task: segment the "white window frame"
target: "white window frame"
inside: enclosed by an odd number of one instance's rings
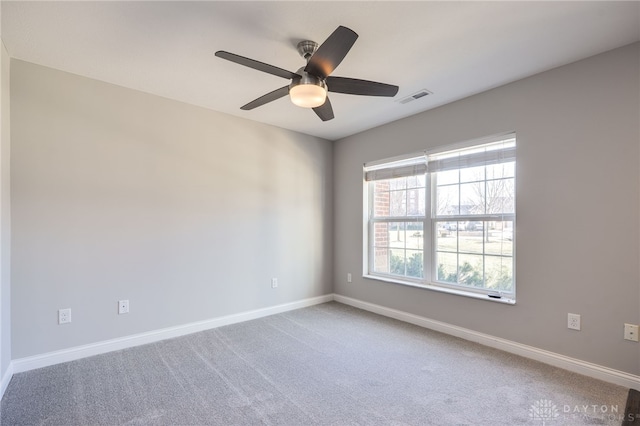
[[[516,284],[516,225],[515,202],[516,190],[514,185],[514,213],[498,214],[469,214],[445,216],[437,216],[434,211],[436,204],[436,184],[433,172],[447,170],[464,168],[469,166],[460,166],[465,160],[473,157],[474,164],[487,165],[515,161],[516,132],[511,132],[465,142],[437,149],[366,163],[363,168],[363,277],[388,282],[509,304],[515,304]],[[437,263],[435,245],[438,222],[481,221],[509,221],[513,223],[512,234],[512,292],[497,291],[458,284],[437,281],[435,267]],[[423,229],[423,276],[418,278],[382,273],[373,271],[374,252],[373,243],[374,223],[421,222]],[[421,216],[407,216],[375,218],[372,211],[373,185],[370,181],[423,174],[426,178],[425,190],[425,214]],[[494,144],[502,147],[493,151],[455,158],[455,151]],[[488,255],[483,250],[483,257]],[[484,182],[491,180],[485,177]]]

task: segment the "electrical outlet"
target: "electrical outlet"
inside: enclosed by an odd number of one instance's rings
[[[125,314],[129,313],[129,300],[120,300],[118,303],[118,314]]]
[[[639,340],[639,326],[637,325],[625,323],[624,326],[624,339],[627,340],[638,342]]]
[[[277,288],[278,286],[278,279],[276,278],[272,278],[271,281],[271,287],[273,288]]]
[[[581,330],[581,318],[579,314],[575,314],[569,313],[568,316],[568,320],[567,327],[570,329],[577,330],[577,331]]]
[[[350,283],[352,282],[352,275],[351,273],[347,273],[347,282]]]
[[[71,311],[70,307],[65,309],[59,309],[58,312],[58,323],[59,325],[69,323],[71,323]]]

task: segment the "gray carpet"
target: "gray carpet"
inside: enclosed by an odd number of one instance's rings
[[[288,425],[542,425],[621,424],[628,389],[602,382],[476,344],[332,302],[156,343],[17,374],[13,378],[0,405],[2,425]]]

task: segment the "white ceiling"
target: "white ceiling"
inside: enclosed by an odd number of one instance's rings
[[[640,40],[640,2],[482,2],[325,2],[217,2],[211,1],[189,2],[142,1],[122,2],[56,2],[2,1],[2,38],[11,57],[308,134],[334,140],[411,115],[571,62]],[[305,64],[294,48],[299,40],[309,39],[322,43],[339,24],[349,27],[360,36],[345,59],[332,75],[365,79],[398,85],[400,89],[395,99],[331,94],[336,119],[324,123],[311,111],[294,106],[286,97],[251,111],[241,111],[239,106],[288,83],[283,79],[214,57],[214,51],[225,50],[293,71]],[[404,105],[397,100],[426,88],[434,94]]]

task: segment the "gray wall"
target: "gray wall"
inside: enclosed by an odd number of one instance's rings
[[[640,137],[639,56],[640,44],[632,45],[534,76],[457,102],[338,141],[334,146],[335,220],[334,289],[336,293],[408,312],[635,374],[640,374],[640,344],[622,340],[623,322],[640,323],[639,225]],[[517,304],[513,306],[424,290],[362,278],[362,164],[367,162],[499,133],[516,130],[518,142],[517,177]],[[568,330],[566,326],[568,312],[582,314],[582,332]],[[353,283],[345,283],[348,271],[354,274]]]
[[[0,171],[0,379],[5,375],[11,360],[11,321],[10,314],[11,310],[10,287],[10,238],[11,234],[10,223],[10,110],[10,60],[4,45],[0,39]]]
[[[332,144],[326,141],[16,60],[11,60],[12,317],[14,359],[70,347],[294,301],[330,293],[332,264]],[[57,326],[57,309],[72,308],[72,324]],[[130,299],[130,314],[117,316],[117,300]],[[271,289],[271,277],[279,278],[279,288]]]

